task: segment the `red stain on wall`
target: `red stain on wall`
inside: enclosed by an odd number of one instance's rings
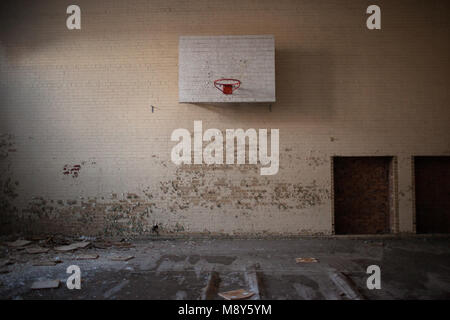
[[[81,165],[72,165],[74,166],[68,165],[66,164],[63,169],[63,174],[65,175],[69,175],[73,177],[73,178],[77,178],[80,170],[81,170]]]

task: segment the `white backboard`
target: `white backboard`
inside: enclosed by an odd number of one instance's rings
[[[246,36],[181,36],[179,40],[179,102],[195,103],[212,102],[275,102],[275,58],[274,37],[270,35],[250,35]],[[214,86],[214,80],[222,78],[233,78],[241,81],[241,86],[231,94],[225,95]]]

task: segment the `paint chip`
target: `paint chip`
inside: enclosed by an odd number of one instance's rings
[[[98,258],[100,256],[96,254],[82,254],[84,255],[80,255],[76,257],[76,260],[93,260]]]
[[[7,242],[6,244],[10,247],[16,247],[16,248],[25,246],[31,243],[31,241],[20,239],[21,240],[17,240],[13,242]]]
[[[226,292],[220,293],[218,293],[218,295],[227,300],[237,300],[246,299],[251,297],[255,294],[253,292],[248,290],[242,289],[237,289],[239,290],[234,290]]]
[[[130,260],[134,258],[134,256],[115,256],[110,258],[112,259],[110,260],[115,261],[126,261]]]
[[[33,290],[40,289],[49,289],[58,288],[60,284],[60,281],[58,280],[46,280],[42,281],[37,281],[32,284],[31,289],[35,289]]]
[[[72,251],[81,248],[85,248],[91,243],[89,242],[77,242],[75,243],[71,243],[73,244],[57,247],[53,248],[58,251]]]
[[[32,248],[26,248],[25,251],[30,254],[35,254],[46,253],[50,250],[47,248],[38,247],[34,247]]]
[[[305,258],[296,258],[296,263],[316,263],[319,261],[315,258],[309,257]]]

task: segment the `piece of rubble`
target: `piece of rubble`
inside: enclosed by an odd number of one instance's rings
[[[76,260],[93,260],[98,258],[100,256],[96,254],[81,254],[83,255],[78,255],[76,258]]]
[[[234,290],[226,292],[220,293],[218,293],[218,295],[227,300],[240,300],[249,298],[253,296],[254,294],[252,291],[243,289],[237,289],[239,290]]]
[[[91,243],[89,242],[78,242],[67,245],[66,245],[53,248],[57,251],[61,251],[63,252],[76,250],[81,248],[85,248]]]
[[[53,247],[56,246],[62,246],[69,245],[75,240],[71,240],[67,237],[60,235],[51,235],[53,236],[49,236],[46,240],[44,240],[47,244],[48,245]]]
[[[132,255],[128,256],[117,256],[111,257],[111,260],[114,261],[127,261],[134,258],[134,256],[130,256]]]
[[[23,247],[31,243],[32,241],[25,240],[21,239],[20,239],[13,242],[6,242],[7,246],[17,248]]]
[[[341,297],[346,298],[352,300],[365,300],[365,296],[360,292],[358,286],[353,282],[349,276],[344,273],[340,272],[335,272],[330,275],[331,280],[332,280],[341,293]]]
[[[63,262],[58,258],[53,259],[55,260],[48,260],[38,261],[33,263],[33,266],[54,266]]]
[[[31,289],[35,289],[33,290],[40,289],[49,289],[58,288],[60,284],[60,280],[45,280],[43,281],[37,281],[32,284]]]
[[[96,242],[92,245],[96,248],[101,249],[106,249],[112,246],[112,244],[108,242]]]
[[[86,241],[96,241],[97,238],[93,236],[81,236],[80,235],[79,240]]]
[[[221,280],[218,272],[213,270],[214,271],[211,271],[208,277],[207,285],[206,286],[202,291],[201,300],[210,300],[214,299],[219,287]]]
[[[296,263],[316,263],[319,261],[315,258],[309,257],[305,258],[297,258],[295,259]]]
[[[0,262],[0,267],[6,266],[9,265],[14,264],[14,260],[8,259],[1,259]]]
[[[46,253],[50,250],[47,248],[37,247],[33,247],[31,248],[26,248],[25,251],[30,254],[35,254]]]

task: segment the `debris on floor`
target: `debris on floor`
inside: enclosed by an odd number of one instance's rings
[[[23,247],[31,243],[32,241],[25,240],[21,239],[20,239],[13,242],[6,242],[7,246],[17,248]]]
[[[253,296],[255,294],[254,293],[248,290],[242,289],[237,289],[239,290],[234,290],[221,293],[218,293],[218,295],[227,300],[240,300],[249,298]]]
[[[345,273],[341,272],[336,272],[331,275],[330,276],[331,280],[335,283],[336,287],[340,289],[341,293],[341,297],[347,297],[348,299],[355,300],[364,300],[365,298],[359,291],[357,287],[350,278]]]
[[[81,248],[85,248],[90,245],[90,242],[78,242],[67,245],[66,245],[53,248],[57,251],[65,252],[68,251],[73,251]]]
[[[0,280],[3,284],[0,288],[0,299],[188,299],[245,301],[264,299],[320,299],[343,300],[374,299],[401,299],[412,297],[416,299],[447,298],[449,285],[444,280],[448,278],[448,237],[425,240],[421,238],[383,239],[389,250],[382,250],[366,244],[367,239],[338,239],[331,241],[327,239],[274,240],[192,240],[188,241],[172,240],[150,241],[146,239],[133,241],[134,249],[125,248],[130,240],[121,241],[117,238],[96,239],[85,248],[63,252],[55,251],[54,247],[73,244],[80,241],[78,236],[59,236],[46,243],[36,240],[22,248],[12,248],[5,245],[6,241],[15,241],[21,237],[0,238]],[[367,290],[367,265],[376,264],[385,271],[383,286],[383,290]],[[82,271],[83,290],[66,290],[65,281],[70,276],[66,271],[69,265],[78,265]],[[31,284],[37,280],[60,280],[59,289],[47,290],[30,290]],[[409,277],[395,277],[394,271],[417,262],[419,258],[423,261],[434,261],[430,263],[417,264],[407,270]],[[30,254],[36,248],[48,249],[48,253]],[[113,245],[119,241],[125,244],[123,248]],[[98,249],[97,244],[104,245],[108,249]],[[420,277],[426,281],[419,284],[416,279]],[[400,261],[395,261],[391,257],[399,257]],[[375,238],[369,241],[381,241]]]
[[[107,291],[103,294],[104,298],[106,298],[107,299],[112,297],[119,292],[126,286],[129,284],[129,280],[123,280],[112,288]]]
[[[70,244],[72,241],[65,237],[60,235],[51,235],[43,239],[42,238],[39,242],[39,243],[41,246],[52,247],[66,245]]]
[[[40,289],[49,289],[58,288],[60,284],[60,281],[58,280],[46,280],[42,281],[37,281],[32,284],[31,289],[35,289],[33,290]]]
[[[76,257],[76,260],[93,260],[98,258],[100,256],[97,254],[81,254]]]
[[[319,261],[315,258],[309,257],[305,258],[297,258],[295,259],[296,263],[316,263]]]
[[[53,260],[45,260],[41,261],[33,262],[33,266],[54,266],[63,262],[58,258],[60,257],[57,257]]]
[[[81,236],[80,235],[79,240],[86,241],[96,241],[97,237],[89,236]]]
[[[0,262],[0,267],[6,266],[9,265],[14,264],[14,261],[10,259],[1,259]]]
[[[94,248],[101,249],[106,249],[111,247],[112,245],[111,243],[107,242],[96,242],[93,244]]]
[[[201,300],[210,300],[214,299],[217,293],[221,280],[218,272],[213,270],[209,274],[206,287],[202,290]]]
[[[117,256],[111,257],[111,260],[114,261],[127,261],[134,258],[135,257],[130,255],[128,256]]]
[[[31,248],[26,248],[25,251],[30,254],[35,254],[46,253],[50,250],[48,248],[36,247],[29,247]]]

